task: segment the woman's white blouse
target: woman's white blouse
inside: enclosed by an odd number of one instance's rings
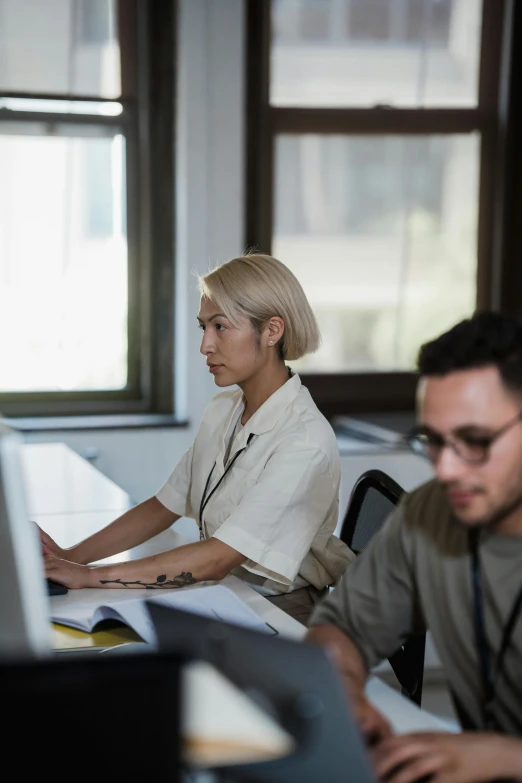
[[[237,433],[225,465],[226,440],[244,407],[244,399],[241,390],[223,392],[214,397],[205,410],[197,436],[157,495],[158,500],[173,513],[197,520],[202,538],[215,537],[244,555],[248,561],[232,572],[262,592],[268,594],[287,592],[312,584],[317,588],[335,584],[347,565],[354,557],[352,552],[333,532],[338,522],[338,501],[340,478],[340,457],[334,432],[313,401],[298,375],[294,375],[269,398]],[[201,514],[202,496],[207,497],[220,481]]]

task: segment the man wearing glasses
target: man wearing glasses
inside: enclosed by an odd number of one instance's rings
[[[522,778],[522,324],[498,314],[483,311],[422,347],[418,357],[417,428],[406,437],[413,450],[431,460],[436,478],[407,495],[366,549],[347,569],[341,582],[312,614],[306,641],[327,645],[338,665],[363,731],[372,741],[377,776],[389,783],[408,783],[427,777],[438,783],[463,783]],[[387,723],[365,699],[364,686],[369,668],[393,654],[408,636],[428,629],[433,637],[464,731],[459,734],[420,733],[393,737]]]

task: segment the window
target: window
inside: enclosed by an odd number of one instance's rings
[[[417,43],[423,38],[425,29],[429,31],[430,41],[447,45],[450,27],[452,0],[437,0],[433,3],[423,3],[416,0],[355,0],[351,2],[331,0],[302,0],[296,3],[289,2],[275,3],[273,15],[279,41],[360,41],[369,42],[384,41],[391,45],[410,42]]]
[[[272,253],[288,265],[301,280],[319,321],[323,338],[320,350],[294,364],[326,415],[367,410],[406,410],[412,407],[415,384],[414,366],[418,347],[479,307],[492,304],[488,284],[492,254],[495,169],[499,167],[498,128],[499,79],[504,26],[504,4],[488,0],[276,0],[263,4],[249,4],[248,99],[247,245]]]
[[[172,412],[173,223],[162,218],[172,208],[173,178],[174,4],[144,4],[130,0],[0,0],[0,293],[0,411],[7,416],[119,413]]]

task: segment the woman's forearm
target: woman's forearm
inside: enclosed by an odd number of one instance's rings
[[[187,544],[168,551],[131,561],[89,567],[86,577],[85,587],[128,588],[165,588],[182,587],[199,582],[210,580],[220,580],[234,567],[244,562],[246,558],[240,553],[217,539],[212,538],[205,541]]]
[[[132,548],[141,544],[170,527],[180,517],[163,506],[157,498],[152,497],[127,511],[103,529],[66,550],[68,559],[75,562],[85,564],[99,560]]]

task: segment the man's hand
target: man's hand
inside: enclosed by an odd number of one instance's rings
[[[46,577],[52,579],[70,589],[75,589],[94,586],[92,578],[92,570],[90,566],[82,565],[48,554],[44,554],[44,567]]]
[[[408,734],[385,739],[375,747],[372,753],[376,774],[380,780],[386,779],[386,783],[412,783],[428,776],[433,783],[483,783],[500,778],[519,777],[514,771],[513,756],[517,754],[517,747],[521,741],[491,733],[466,733],[458,734],[431,732]]]
[[[335,626],[327,624],[312,627],[307,633],[306,641],[323,647],[341,676],[348,700],[355,715],[359,727],[368,745],[373,745],[392,735],[392,729],[382,714],[370,703],[365,694],[365,685],[367,677],[367,669],[361,653],[355,644],[345,633]]]
[[[350,693],[350,690],[348,686],[348,698],[355,715],[358,725],[365,739],[366,743],[370,746],[375,746],[383,741],[387,738],[391,737],[393,733],[390,725],[386,719],[373,705],[364,695],[356,697]]]

